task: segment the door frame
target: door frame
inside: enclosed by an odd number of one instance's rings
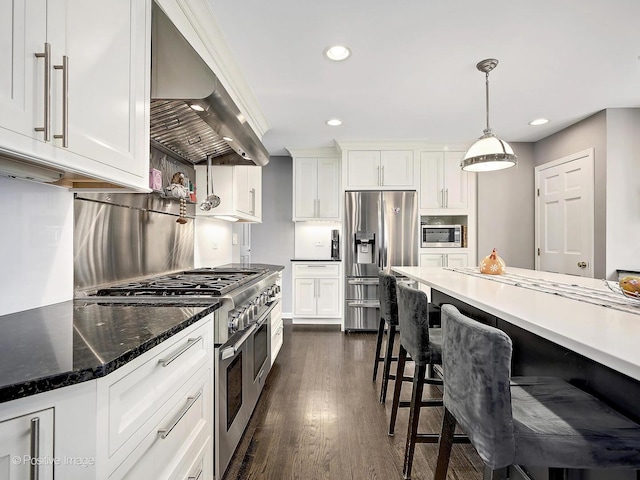
[[[589,216],[588,220],[589,226],[588,230],[591,235],[590,251],[588,253],[589,258],[588,261],[591,272],[591,279],[594,275],[594,264],[595,252],[594,248],[595,240],[594,224],[595,206],[594,200],[595,192],[595,176],[594,147],[539,165],[535,167],[535,186],[534,193],[535,197],[534,201],[535,209],[535,269],[540,271],[540,256],[539,252],[541,247],[540,234],[540,197],[538,193],[540,186],[540,173],[545,170],[573,161],[588,157],[590,166],[590,177],[588,183],[590,187],[588,197],[588,210]]]

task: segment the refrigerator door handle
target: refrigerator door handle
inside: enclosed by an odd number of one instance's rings
[[[379,280],[377,279],[351,279],[346,282],[350,285],[377,285],[379,284]]]

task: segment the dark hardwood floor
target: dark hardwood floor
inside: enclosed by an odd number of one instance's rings
[[[226,472],[224,480],[271,479],[328,480],[401,479],[408,414],[408,408],[400,409],[394,437],[387,435],[393,388],[391,381],[386,406],[379,403],[381,367],[376,384],[371,381],[376,334],[372,333],[342,333],[337,327],[319,326],[294,326],[285,324],[285,343],[270,373],[255,411]],[[454,445],[448,479],[477,480],[482,479],[482,462],[470,445]],[[432,479],[437,453],[437,445],[417,444],[412,475],[413,480]],[[439,432],[442,410],[433,408],[422,408],[420,430]],[[406,383],[403,389],[403,399],[409,400],[410,384]]]

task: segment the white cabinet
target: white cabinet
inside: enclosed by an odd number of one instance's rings
[[[234,166],[224,165],[213,165],[210,170],[213,184],[213,191],[220,199],[220,206],[205,212],[197,208],[196,214],[201,215],[236,219],[249,222],[261,222],[262,208],[262,167],[239,165]],[[206,166],[198,165],[194,167],[196,172],[197,204],[203,203],[207,195],[207,185]]]
[[[469,185],[469,173],[462,171],[460,167],[460,161],[464,153],[460,152],[421,152],[420,165],[421,169],[420,180],[420,208],[438,210],[445,209],[449,211],[454,210],[464,210],[468,209]]]
[[[453,268],[468,267],[468,253],[420,253],[420,266],[425,267],[449,267]]]
[[[42,480],[52,480],[53,476],[54,442],[54,408],[50,408],[32,413],[0,422],[0,478],[14,480],[28,480],[34,478]],[[42,464],[31,466],[28,460],[32,458]]]
[[[295,263],[293,270],[293,312],[294,320],[301,318],[339,318],[341,313],[340,290],[340,265],[333,262],[312,262],[310,263]]]
[[[271,365],[275,362],[277,356],[283,345],[284,335],[284,327],[282,315],[282,305],[280,300],[270,313],[271,331]]]
[[[305,157],[293,159],[294,181],[293,221],[316,220],[339,220],[340,216],[340,163],[337,157]]]
[[[413,151],[405,150],[384,150],[380,151],[372,150],[351,150],[347,152],[346,183],[346,188],[414,188],[414,158]]]
[[[0,7],[0,114],[0,152],[52,166],[73,174],[64,185],[74,187],[117,185],[148,192],[149,145],[150,0],[117,0],[106,2],[95,0],[68,0],[60,2],[43,0],[28,1],[7,0]]]

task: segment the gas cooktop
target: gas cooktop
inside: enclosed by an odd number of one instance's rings
[[[269,272],[269,269],[247,268],[200,268],[162,276],[114,285],[100,289],[96,292],[96,296],[140,297],[149,296],[222,296],[239,287],[255,280]]]

